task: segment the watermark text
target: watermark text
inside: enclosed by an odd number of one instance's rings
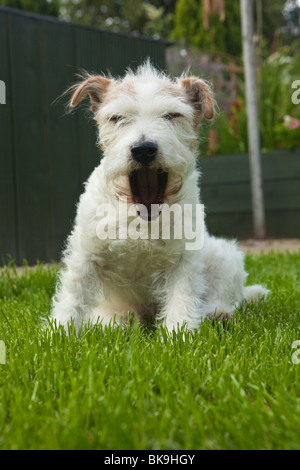
[[[199,250],[203,247],[204,241],[204,206],[201,204],[171,204],[173,205],[164,204],[160,205],[154,204],[149,208],[140,204],[126,205],[122,199],[117,205],[103,204],[98,207],[96,215],[97,219],[96,235],[101,240],[124,240],[128,239],[133,240],[184,240],[186,250],[191,251]]]
[[[0,341],[0,364],[6,364],[6,346],[4,342],[2,341]]]
[[[0,80],[0,104],[6,104],[6,86],[4,81]]]
[[[300,80],[295,80],[292,84],[292,88],[297,90],[292,94],[292,100],[293,104],[297,105],[300,104]]]
[[[296,340],[298,341],[294,341],[292,345],[292,349],[296,349],[296,351],[292,354],[292,362],[294,365],[298,365],[300,362],[300,340]],[[295,348],[299,348],[297,349]]]

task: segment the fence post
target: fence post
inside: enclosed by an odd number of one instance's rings
[[[246,97],[248,121],[248,139],[251,191],[253,219],[254,233],[254,237],[260,239],[265,238],[266,234],[264,203],[262,173],[261,169],[260,146],[260,140],[258,122],[257,97],[256,84],[256,74],[255,53],[253,39],[254,33],[253,20],[254,16],[253,7],[253,0],[240,0],[242,29],[242,35],[244,62],[246,89]]]

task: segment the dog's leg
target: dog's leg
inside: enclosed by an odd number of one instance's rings
[[[101,294],[101,287],[96,263],[83,257],[71,257],[66,260],[66,269],[60,273],[60,280],[56,294],[53,300],[53,318],[58,324],[63,326],[67,329],[68,324],[70,324],[72,319],[76,330],[79,330],[80,326],[92,319],[92,315],[93,309],[99,302]]]
[[[76,258],[71,255],[66,261],[66,269],[60,273],[60,280],[56,294],[53,300],[53,318],[58,325],[63,325],[67,330],[68,324],[73,323],[77,332],[83,324],[89,323],[92,325],[98,322],[104,327],[108,325],[115,326],[121,323],[124,324],[128,321],[129,315],[136,314],[137,310],[135,303],[129,296],[129,292],[127,289],[127,296],[123,293],[122,297],[114,288],[106,286],[101,279],[100,267],[96,262],[84,257],[80,257]]]
[[[176,330],[185,324],[189,330],[198,329],[202,318],[201,308],[203,303],[202,299],[207,291],[202,272],[203,269],[201,261],[198,256],[195,256],[194,252],[186,252],[175,270],[173,270],[167,278],[165,283],[163,304],[158,319],[163,320],[163,325],[170,331],[174,329]]]

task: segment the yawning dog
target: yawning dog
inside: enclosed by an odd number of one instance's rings
[[[189,330],[198,329],[204,318],[232,315],[243,299],[254,300],[266,295],[268,291],[260,285],[245,287],[246,276],[243,257],[235,242],[210,236],[203,224],[198,227],[197,216],[202,212],[197,210],[201,205],[199,185],[199,173],[196,167],[195,151],[201,118],[212,120],[215,108],[211,90],[207,83],[199,78],[183,76],[175,80],[158,71],[148,62],[135,72],[129,71],[121,80],[95,75],[87,75],[72,88],[70,106],[75,107],[87,97],[99,132],[99,144],[103,152],[103,158],[88,180],[78,205],[76,220],[63,257],[65,267],[61,271],[53,306],[53,316],[57,323],[66,327],[72,320],[78,330],[82,324],[101,321],[103,326],[125,322],[129,313],[141,320],[147,315],[152,315],[169,330],[176,329],[185,324]],[[190,225],[190,233],[202,234],[193,248],[186,229]]]

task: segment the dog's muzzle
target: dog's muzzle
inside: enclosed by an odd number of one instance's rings
[[[161,169],[149,167],[155,160],[158,154],[158,147],[156,143],[149,141],[140,141],[131,146],[131,155],[133,160],[139,164],[140,168],[131,172],[129,179],[132,195],[138,214],[142,219],[150,221],[156,219],[160,214],[162,205],[164,201],[164,196],[168,177],[168,173]]]

